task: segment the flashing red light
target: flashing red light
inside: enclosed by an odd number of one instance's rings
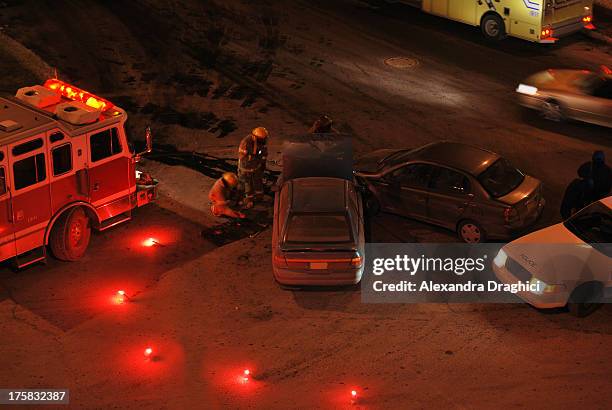
[[[78,101],[83,103],[90,107],[103,111],[107,111],[114,107],[114,104],[104,99],[86,91],[57,79],[49,79],[44,83],[44,87],[59,92],[64,97],[74,101]]]
[[[244,383],[245,383],[249,381],[250,375],[251,373],[249,369],[245,369],[243,372],[243,376],[242,379]]]
[[[585,23],[591,23],[593,19],[594,18],[590,15],[586,16],[584,16],[582,20]]]
[[[150,359],[152,357],[153,353],[153,349],[150,347],[146,347],[144,351],[144,355],[146,359]]]
[[[355,403],[356,402],[358,398],[358,394],[357,390],[351,390],[350,395],[351,393],[351,403]]]

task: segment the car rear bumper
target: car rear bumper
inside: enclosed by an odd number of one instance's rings
[[[585,24],[582,20],[582,16],[576,20],[575,18],[561,22],[553,24],[552,28],[554,37],[539,40],[539,43],[547,44],[548,43],[554,43],[558,41],[560,37],[564,37],[586,29],[594,29],[595,27],[591,24],[585,26]]]
[[[524,234],[528,233],[533,225],[537,222],[542,214],[546,201],[543,197],[542,197],[535,209],[524,217],[520,225],[499,225],[492,227],[490,231],[487,231],[489,238],[503,240],[511,239]]]
[[[543,309],[563,307],[567,304],[568,297],[569,297],[567,292],[550,293],[545,293],[540,295],[529,292],[517,292],[517,295],[526,302],[537,308]],[[502,283],[511,284],[518,283],[520,280],[516,277],[505,267],[500,267],[494,264],[493,265],[493,269],[496,276]]]
[[[311,271],[299,271],[273,266],[273,272],[276,281],[282,285],[305,286],[330,286],[351,285],[359,283],[363,274],[363,267],[355,271],[343,272],[321,272],[315,273]]]

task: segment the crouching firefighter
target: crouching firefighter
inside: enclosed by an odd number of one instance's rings
[[[238,176],[243,188],[245,196],[244,205],[245,208],[251,208],[255,199],[261,200],[264,193],[264,187],[263,180],[266,167],[266,162],[268,153],[267,146],[268,131],[262,127],[257,127],[247,136],[240,142],[238,157]]]
[[[213,215],[217,217],[221,216],[225,216],[233,218],[245,218],[245,214],[235,210],[232,208],[239,204],[240,195],[238,178],[235,173],[228,172],[223,174],[223,176],[215,182],[209,193],[209,199],[211,203],[211,211]]]

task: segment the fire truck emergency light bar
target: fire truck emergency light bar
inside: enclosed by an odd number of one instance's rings
[[[103,112],[108,110],[114,107],[114,104],[106,100],[88,92],[72,85],[57,79],[49,79],[44,83],[44,87],[55,91],[59,91],[62,96],[71,100],[82,102],[88,106]]]

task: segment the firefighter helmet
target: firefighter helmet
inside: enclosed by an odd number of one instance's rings
[[[238,184],[238,178],[236,174],[231,172],[227,172],[223,174],[222,178],[225,183],[230,187],[235,188]]]
[[[254,136],[259,139],[266,139],[269,135],[269,134],[266,128],[262,127],[258,127],[254,129],[253,129],[251,133]]]
[[[311,128],[311,133],[319,134],[330,133],[332,132],[333,120],[327,115],[323,115],[316,120]]]

